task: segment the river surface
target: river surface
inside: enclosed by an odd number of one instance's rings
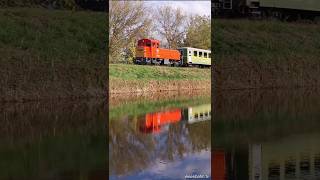
[[[107,179],[108,175],[108,166],[107,143],[106,139],[107,135],[106,131],[107,117],[107,107],[105,101],[90,100],[71,102],[72,101],[59,102],[46,102],[16,103],[0,104],[0,179],[69,179]]]
[[[204,93],[185,95],[166,94],[165,96],[145,97],[130,97],[128,101],[122,98],[110,98],[110,107],[103,101],[95,100],[55,102],[46,102],[7,104],[0,104],[0,119],[1,123],[0,132],[0,179],[159,179],[184,179],[189,175],[208,176],[215,180],[235,180],[300,179],[313,180],[320,179],[320,92],[315,90],[268,90],[264,91],[237,91],[217,92],[211,103],[211,96]]]
[[[120,179],[163,179],[169,180],[174,179],[185,179],[186,176],[198,175],[204,177],[201,179],[210,179],[211,175],[211,96],[201,97],[177,97],[173,96],[172,98],[160,98],[151,100],[147,98],[144,100],[132,103],[125,103],[110,108],[109,133],[109,177],[111,180]]]
[[[212,136],[213,140],[212,151],[212,175],[213,179],[218,180],[232,179],[233,180],[254,180],[297,179],[313,180],[320,179],[320,93],[314,90],[269,90],[267,91],[231,91],[218,94],[213,107],[214,116]]]

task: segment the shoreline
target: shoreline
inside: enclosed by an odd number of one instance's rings
[[[153,93],[166,92],[170,92],[175,91],[173,92],[190,91],[195,91],[202,90],[211,91],[211,80],[204,80],[200,81],[192,80],[177,80],[169,81],[171,80],[166,81],[152,80],[145,82],[137,80],[127,81],[122,80],[124,81],[119,80],[121,81],[109,81],[110,86],[109,87],[109,95],[118,94],[132,94],[132,93],[136,94]]]
[[[193,90],[191,91],[180,91],[154,92],[131,94],[128,93],[124,94],[109,94],[109,106],[116,106],[121,105],[125,103],[129,103],[146,100],[151,101],[156,101],[168,99],[185,98],[190,98],[202,96],[206,96],[211,97],[211,91],[207,90]]]

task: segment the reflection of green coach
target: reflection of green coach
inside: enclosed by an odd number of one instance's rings
[[[193,66],[193,65],[202,67],[207,66],[211,66],[211,51],[209,50],[205,50],[196,48],[186,47],[182,47],[177,49],[181,52],[181,54],[182,64],[186,66]]]
[[[188,116],[187,117],[188,123],[193,123],[207,120],[211,120],[211,104],[203,104],[205,105],[201,105],[192,107],[188,107],[187,112],[184,113]]]

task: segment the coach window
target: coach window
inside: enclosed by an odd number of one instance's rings
[[[189,56],[191,56],[191,51],[189,51]]]
[[[202,52],[199,52],[199,57],[202,57]]]
[[[197,57],[197,51],[194,51],[194,56]]]
[[[204,58],[207,58],[207,54],[208,53],[204,52]]]

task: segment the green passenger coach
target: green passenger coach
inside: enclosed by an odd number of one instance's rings
[[[200,49],[196,48],[188,47],[182,47],[177,49],[181,52],[181,54],[182,64],[185,66],[201,66],[199,67],[211,66],[211,51],[209,50]]]

